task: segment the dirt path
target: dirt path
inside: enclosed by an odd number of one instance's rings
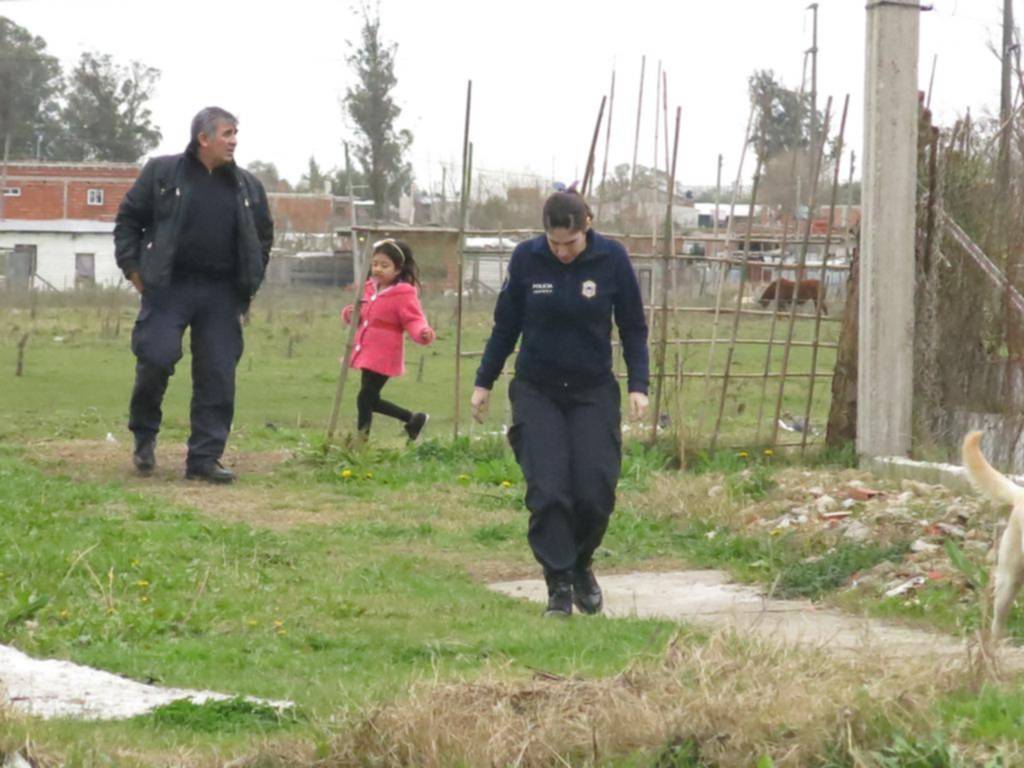
[[[613,618],[628,617],[657,618],[692,622],[718,628],[732,628],[786,644],[823,647],[842,652],[869,651],[895,658],[931,654],[949,657],[966,654],[965,642],[953,636],[904,627],[817,606],[809,601],[768,599],[759,588],[732,583],[726,573],[711,570],[607,575],[600,578],[605,598],[605,614]],[[547,598],[544,582],[539,579],[491,583],[489,588],[504,594],[543,603]],[[1000,657],[1007,669],[1024,670],[1024,649],[1004,648]]]

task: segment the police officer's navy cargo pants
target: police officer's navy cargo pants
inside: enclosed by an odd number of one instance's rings
[[[588,565],[606,530],[615,501],[615,491],[621,467],[621,392],[616,380],[585,389],[571,389],[554,382],[544,387],[516,378],[508,386],[513,415],[508,437],[526,481],[526,505],[530,513],[528,539],[534,555],[549,575]]]
[[[191,405],[191,433],[188,443],[188,468],[200,468],[222,457],[233,419],[236,368],[244,347],[240,318],[242,306],[233,281],[199,277],[177,279],[164,289],[146,289],[141,298],[141,308],[132,333],[132,350],[137,359],[135,384],[130,403],[129,429],[139,438],[154,437],[160,429],[162,414],[161,404],[169,379],[182,355],[182,339],[186,327],[190,327],[193,389]]]

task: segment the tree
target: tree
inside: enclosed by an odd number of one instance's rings
[[[159,70],[134,61],[127,67],[115,64],[109,55],[85,52],[71,73],[68,93],[61,114],[64,130],[54,154],[64,160],[87,161],[113,161],[134,162],[160,142],[162,132],[152,123],[152,114],[148,106],[160,74]]]
[[[249,163],[245,168],[259,179],[267,192],[288,192],[292,190],[291,185],[286,179],[282,179],[275,164],[257,160]]]
[[[749,79],[750,96],[755,109],[750,141],[763,164],[759,195],[759,202],[780,206],[785,213],[796,214],[799,205],[806,205],[817,148],[810,147],[810,120],[811,106],[809,94],[786,89],[771,70],[757,70]],[[828,146],[819,171],[819,184],[828,184]],[[819,110],[817,121],[819,133],[824,120]]]
[[[307,173],[302,176],[296,188],[297,191],[318,194],[322,194],[329,181],[329,176],[322,172],[314,157],[312,155],[309,159],[309,164]]]
[[[32,157],[40,151],[41,137],[52,133],[57,122],[57,99],[61,90],[61,72],[58,60],[47,53],[45,39],[35,36],[5,17],[0,16],[0,151],[6,156]]]
[[[381,37],[379,11],[373,14],[364,6],[362,10],[362,25],[360,47],[354,49],[347,59],[358,79],[358,84],[347,89],[344,102],[347,113],[353,122],[359,139],[355,146],[355,155],[367,179],[377,218],[386,218],[390,205],[397,205],[399,196],[410,189],[412,180],[412,168],[403,157],[414,139],[410,131],[396,129],[395,122],[401,111],[394,101],[391,93],[397,82],[394,72],[394,59],[397,45],[384,42]]]
[[[764,132],[764,156],[762,160],[766,161],[781,153],[806,149],[810,144],[809,128],[810,101],[809,95],[787,89],[776,79],[772,70],[758,70],[748,79],[751,100],[755,107],[755,111],[751,141],[756,151],[760,151],[762,127]],[[819,117],[818,126],[823,121]]]

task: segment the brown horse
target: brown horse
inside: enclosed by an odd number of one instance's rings
[[[776,300],[776,296],[778,292],[778,307],[787,309],[796,295],[796,304],[801,305],[808,301],[814,302],[817,308],[819,301],[822,314],[828,315],[827,307],[824,301],[824,293],[818,280],[810,279],[799,281],[799,284],[784,278],[779,278],[766,286],[757,302],[765,309]]]

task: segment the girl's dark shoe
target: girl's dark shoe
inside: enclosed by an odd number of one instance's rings
[[[553,573],[545,575],[549,597],[547,606],[543,618],[568,618],[572,615],[573,597],[573,591],[571,575],[567,573]]]
[[[583,568],[575,568],[573,574],[573,602],[580,611],[589,615],[600,613],[603,607],[603,594],[590,566]]]
[[[413,414],[404,427],[410,441],[415,441],[422,431],[429,418],[428,414],[420,412]]]

